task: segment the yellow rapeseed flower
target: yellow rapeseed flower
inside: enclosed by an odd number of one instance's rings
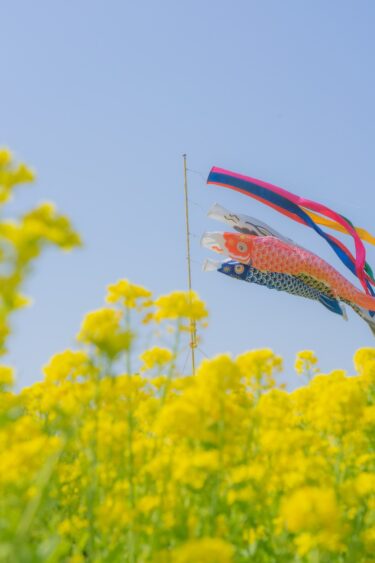
[[[317,364],[318,360],[316,356],[313,351],[309,350],[305,350],[297,353],[297,354],[294,366],[296,373],[300,375],[306,374],[310,377],[313,373],[317,371]]]
[[[14,369],[11,367],[3,365],[0,365],[0,390],[3,389],[14,386],[13,385],[15,380],[14,375]]]
[[[12,189],[18,184],[29,182],[33,181],[35,177],[33,172],[26,165],[22,163],[18,165],[14,164],[12,154],[7,148],[0,148],[0,205],[8,201],[12,194]]]
[[[204,359],[198,369],[196,375],[197,381],[207,389],[207,393],[213,392],[217,389],[226,390],[239,388],[241,378],[241,373],[237,365],[228,355],[223,354],[211,359]]]
[[[204,538],[197,540],[192,540],[187,542],[180,547],[173,550],[172,559],[174,563],[229,563],[233,562],[234,553],[233,546],[220,538]]]
[[[81,240],[78,234],[72,227],[68,217],[57,212],[54,204],[48,202],[44,202],[31,211],[27,213],[23,216],[21,225],[22,229],[22,240],[25,244],[39,240],[47,241],[65,250],[70,250],[75,247],[81,245]]]
[[[271,388],[275,386],[274,372],[282,372],[283,363],[281,357],[274,354],[272,350],[268,349],[262,349],[258,350],[251,350],[240,355],[236,358],[236,362],[240,369],[242,374],[250,388],[254,391]]]
[[[363,348],[358,350],[357,350],[354,356],[354,364],[356,369],[361,376],[363,376],[368,385],[375,385],[375,348]]]
[[[2,147],[1,149],[0,147],[0,167],[4,167],[10,164],[10,163],[12,159],[12,154],[10,150]]]
[[[88,344],[94,345],[99,350],[110,357],[113,358],[120,353],[129,349],[131,338],[131,333],[127,330],[122,328],[121,324],[122,318],[122,312],[107,307],[91,312],[86,315],[82,323],[81,328],[77,336],[78,341]]]
[[[362,373],[366,369],[366,365],[375,362],[375,348],[366,347],[368,348],[362,348],[356,351],[353,358],[355,369],[359,372],[357,373]]]
[[[86,375],[89,371],[89,359],[87,353],[83,351],[66,350],[64,352],[54,355],[49,362],[43,369],[45,376],[47,382],[56,383],[62,382],[68,379],[73,380]]]
[[[339,509],[334,491],[328,488],[310,487],[304,487],[292,493],[285,501],[282,510],[282,515],[285,521],[287,528],[292,532],[298,532],[309,531],[314,532],[324,530],[337,531],[339,525],[340,517]]]
[[[154,347],[144,351],[139,357],[143,363],[142,370],[151,369],[155,367],[160,368],[164,366],[170,362],[173,358],[173,354],[171,350],[167,348],[157,347],[159,346],[154,346]]]
[[[159,321],[165,319],[189,319],[195,321],[200,321],[206,318],[208,314],[205,304],[199,297],[197,293],[193,291],[175,291],[169,294],[160,297],[155,301],[156,311],[154,314],[154,320]]]
[[[375,526],[373,526],[365,530],[362,534],[362,541],[363,541],[366,552],[370,556],[372,557],[375,551]]]
[[[375,495],[375,473],[363,472],[356,477],[354,485],[359,497],[365,497],[371,495]]]
[[[142,286],[133,284],[126,279],[122,279],[117,282],[108,286],[107,288],[108,292],[105,300],[109,303],[119,303],[126,307],[133,308],[135,307],[140,303],[147,306],[151,305],[150,299],[152,292]]]

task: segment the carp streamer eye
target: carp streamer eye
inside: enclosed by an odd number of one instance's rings
[[[241,274],[244,272],[244,266],[239,264],[237,264],[234,269],[236,274],[240,275]]]
[[[248,251],[248,246],[247,244],[243,242],[239,242],[237,245],[237,250],[242,253],[244,253]]]

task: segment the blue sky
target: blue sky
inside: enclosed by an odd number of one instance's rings
[[[38,172],[38,183],[32,188],[23,188],[9,211],[22,211],[38,201],[54,200],[61,211],[68,213],[85,241],[85,248],[66,256],[50,250],[41,260],[26,288],[36,304],[16,317],[9,360],[18,366],[21,386],[41,378],[40,367],[55,352],[71,346],[84,313],[102,305],[106,285],[124,276],[161,294],[186,286],[182,152],[188,154],[189,175],[194,287],[207,302],[210,312],[210,327],[206,330],[202,347],[209,356],[225,350],[235,354],[250,348],[270,347],[285,358],[289,370],[296,350],[308,348],[317,351],[323,371],[339,366],[351,370],[353,353],[360,346],[373,346],[374,341],[366,325],[352,313],[348,324],[325,310],[320,305],[201,271],[201,263],[210,254],[198,245],[201,232],[221,228],[204,215],[212,203],[218,202],[230,209],[258,217],[341,268],[334,254],[315,234],[242,195],[204,184],[210,168],[215,165],[266,180],[332,207],[364,227],[375,232],[373,217],[375,200],[374,138],[375,122],[375,80],[373,71],[375,6],[371,0],[302,2],[298,0],[154,2],[43,1],[23,2],[15,0],[2,6],[0,116],[0,144],[9,146],[19,158],[31,164]],[[368,247],[369,262],[374,259],[374,248]]]

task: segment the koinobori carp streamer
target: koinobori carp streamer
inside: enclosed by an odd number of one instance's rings
[[[232,278],[252,283],[272,289],[285,292],[294,295],[318,301],[330,311],[342,316],[347,319],[345,308],[333,295],[309,284],[300,277],[286,274],[259,270],[249,264],[245,264],[232,260],[227,260],[221,263],[207,259],[203,266],[204,271],[215,270]]]

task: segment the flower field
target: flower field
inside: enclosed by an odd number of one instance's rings
[[[190,322],[203,329],[207,319],[207,308],[195,293],[179,291],[155,298],[151,292],[124,279],[108,286],[103,307],[88,313],[78,328],[76,348],[55,354],[43,368],[43,380],[19,391],[14,390],[14,369],[2,364],[0,368],[0,562],[153,562],[157,563],[304,562],[368,562],[375,558],[375,348],[358,350],[354,356],[355,375],[349,376],[339,369],[326,375],[319,372],[315,355],[310,350],[298,353],[295,366],[299,388],[289,392],[279,383],[283,360],[268,349],[248,351],[234,358],[224,355],[202,361],[194,375],[183,375]],[[43,204],[17,220],[0,220],[0,257],[2,264],[0,298],[0,344],[4,354],[14,311],[28,302],[20,292],[32,265],[47,244],[70,250],[81,242],[66,216],[59,215],[51,204]],[[17,184],[34,179],[28,167],[14,165],[9,151],[0,151],[0,202],[5,203]]]

